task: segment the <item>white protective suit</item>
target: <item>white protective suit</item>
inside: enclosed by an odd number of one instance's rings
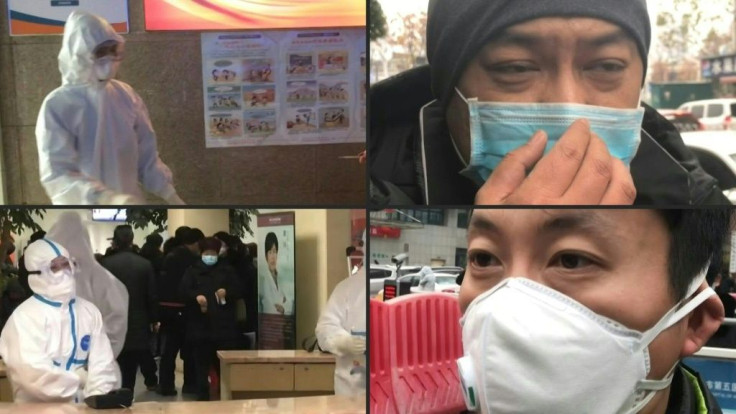
[[[63,282],[53,284],[54,276],[47,266],[53,259],[60,256],[69,258],[69,254],[60,244],[48,239],[41,239],[29,245],[25,252],[25,263],[29,272],[38,271],[42,274],[29,274],[29,284],[35,295],[22,303],[12,314],[0,335],[0,355],[7,367],[15,402],[79,402],[91,395],[103,394],[120,387],[120,372],[104,329],[101,315],[95,306],[84,299],[75,297],[73,271],[62,277]]]
[[[336,355],[336,361],[334,387],[336,395],[354,395],[365,392],[366,388],[365,356],[345,352],[339,349],[338,343],[351,336],[351,333],[362,332],[365,336],[366,328],[366,280],[365,267],[361,267],[356,273],[338,283],[331,295],[318,321],[315,332],[321,348]],[[357,361],[363,363],[362,367],[355,367]]]
[[[173,187],[171,170],[159,159],[156,140],[146,107],[139,95],[127,84],[114,79],[99,81],[94,69],[93,50],[104,41],[116,41],[121,48],[125,41],[105,20],[85,12],[73,11],[65,24],[62,48],[58,57],[59,67],[62,77],[62,86],[51,92],[43,102],[37,122],[36,132],[41,182],[53,204],[81,205],[86,204],[142,204],[144,199],[139,182],[150,192],[173,204],[184,204]],[[108,68],[114,72],[119,62],[107,62]]]
[[[64,212],[49,231],[47,237],[66,247],[69,252],[79,265],[75,278],[76,282],[76,294],[78,298],[82,298],[89,301],[97,307],[102,316],[106,333],[110,341],[115,357],[119,355],[123,347],[127,331],[128,309],[129,297],[127,289],[122,282],[95,260],[88,231],[79,214],[75,212]]]
[[[430,292],[435,292],[436,278],[432,269],[428,266],[423,266],[420,271],[419,274],[421,277],[419,285],[421,291]]]

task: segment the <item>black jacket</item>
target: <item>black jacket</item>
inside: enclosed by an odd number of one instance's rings
[[[139,350],[148,348],[151,331],[150,325],[158,321],[158,303],[154,271],[149,261],[130,250],[122,250],[103,258],[101,264],[125,285],[129,294],[128,315],[128,328],[124,345],[124,350]]]
[[[221,258],[231,265],[235,271],[241,290],[241,295],[244,300],[246,309],[246,322],[244,327],[246,332],[255,332],[257,328],[258,302],[257,279],[257,271],[250,256],[243,254],[231,254],[230,250],[225,257]]]
[[[428,104],[433,100],[430,90],[429,66],[423,66],[402,73],[372,86],[370,92],[370,137],[368,148],[371,180],[370,193],[370,204],[374,207],[421,204],[438,205],[472,205],[478,188],[477,184],[457,173],[464,168],[450,140],[443,109],[439,103]],[[666,205],[671,206],[729,204],[719,188],[717,181],[703,170],[694,154],[685,146],[675,127],[650,107],[645,105],[641,145],[631,165],[631,171],[637,191],[636,205]],[[422,122],[420,126],[420,112],[425,105]]]
[[[219,262],[214,266],[207,266],[201,260],[186,271],[179,286],[179,293],[180,299],[186,306],[186,341],[237,341],[241,336],[238,330],[236,314],[236,301],[241,298],[241,288],[237,281],[234,270],[231,266],[225,263]],[[215,292],[219,289],[226,289],[225,305],[218,304],[215,297]],[[207,313],[202,313],[199,304],[195,298],[200,295],[204,296],[207,300]]]
[[[183,276],[187,269],[196,263],[201,261],[200,256],[192,252],[185,246],[180,246],[175,248],[165,257],[161,273],[159,276],[159,298],[161,302],[181,303],[180,297],[177,289],[181,282]]]
[[[699,414],[698,405],[699,398],[697,394],[702,393],[708,414],[722,414],[722,411],[717,402],[698,373],[681,363],[674,373],[673,379],[670,388],[670,393],[667,408],[665,414]],[[694,377],[698,385],[696,386],[686,377],[685,371]]]

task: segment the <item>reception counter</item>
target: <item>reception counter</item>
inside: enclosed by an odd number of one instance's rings
[[[217,351],[221,369],[221,400],[260,398],[282,398],[311,395],[326,395],[334,393],[335,356],[328,354],[298,350],[262,350],[260,351]]]
[[[1,359],[0,361],[0,402],[13,402],[13,397],[12,390],[6,371],[6,367]]]
[[[145,402],[133,405],[132,410],[124,409],[96,410],[90,408],[83,404],[22,404],[0,403],[0,414],[72,414],[96,412],[114,414],[130,413],[141,414],[185,414],[274,413],[357,414],[366,412],[366,400],[364,394],[358,397],[330,396],[271,399],[221,401],[205,402]]]

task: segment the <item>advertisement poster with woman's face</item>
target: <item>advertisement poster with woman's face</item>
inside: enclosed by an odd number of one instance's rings
[[[295,328],[294,281],[294,212],[288,213],[262,214],[258,216],[258,236],[259,246],[258,269],[259,281],[258,285],[259,307],[259,333],[258,337],[259,349],[294,349],[296,333]]]

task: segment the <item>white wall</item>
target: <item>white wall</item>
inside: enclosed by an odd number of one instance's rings
[[[370,255],[370,263],[374,263],[374,260],[378,260],[379,264],[391,264],[390,257],[399,253],[405,252],[405,245],[408,245],[409,260],[405,265],[430,265],[431,259],[437,258],[444,259],[447,266],[455,265],[455,256],[456,248],[467,248],[466,229],[457,227],[457,210],[447,209],[445,216],[445,226],[426,225],[421,229],[402,229],[400,239],[392,239],[371,237],[369,249]]]
[[[83,221],[87,226],[92,246],[95,253],[100,253],[104,254],[106,249],[110,246],[110,241],[106,239],[113,237],[115,226],[126,223],[120,222],[108,222],[92,221],[92,209],[78,209],[74,210],[62,209],[47,209],[43,219],[36,219],[36,221],[44,230],[48,232],[61,215],[65,212],[70,211],[74,211],[81,215]],[[145,237],[155,230],[155,226],[149,226],[144,229],[134,229],[134,243],[142,246],[145,241]],[[33,231],[25,231],[15,237],[16,252],[21,252],[26,246]],[[164,239],[168,238],[168,232],[162,232]]]

